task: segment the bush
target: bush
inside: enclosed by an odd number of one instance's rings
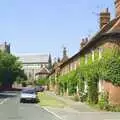
[[[74,101],[78,102],[79,100],[80,102],[80,96],[78,95],[74,95],[74,99],[73,97]]]
[[[43,79],[40,79],[36,81],[36,85],[47,85],[48,81],[46,78],[41,78]]]
[[[93,78],[93,79],[88,80],[88,102],[91,104],[97,104],[98,102],[98,84],[97,80]]]
[[[80,95],[80,101],[83,102],[87,101],[87,98],[88,94],[84,92],[81,92]]]
[[[104,92],[100,94],[100,98],[98,104],[101,110],[108,110],[109,112],[109,106],[110,108],[108,100],[108,93]]]
[[[69,86],[69,95],[74,95],[76,92],[76,85],[72,84],[70,85]]]
[[[100,109],[103,110],[111,111],[112,112],[120,112],[120,105],[110,105],[108,99],[108,93],[104,93],[106,92],[100,94],[100,99],[98,104]]]
[[[111,111],[116,112],[120,112],[120,105],[118,106],[113,106],[111,110]]]
[[[22,82],[22,87],[26,87],[27,86],[26,82]]]

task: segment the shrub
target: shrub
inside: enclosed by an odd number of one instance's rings
[[[98,104],[101,110],[109,110],[110,105],[109,107],[108,97],[108,93],[104,92],[100,94],[100,98]]]
[[[26,87],[27,85],[25,81],[22,82],[22,87]]]
[[[116,112],[120,112],[120,105],[118,106],[114,106],[112,110],[110,111]]]
[[[38,85],[47,85],[48,80],[46,78],[42,78],[36,81],[37,86]]]
[[[80,94],[80,101],[83,102],[87,101],[87,99],[88,93],[82,92]]]
[[[75,94],[73,99],[75,99],[73,100],[77,102],[80,101],[80,96],[76,94],[76,96]]]

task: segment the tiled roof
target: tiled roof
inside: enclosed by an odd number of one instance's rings
[[[100,40],[99,38],[104,36],[108,36],[112,35],[116,36],[120,36],[120,17],[118,17],[114,19],[109,22],[108,24],[103,27],[102,28],[102,29],[95,34],[89,41],[81,50],[71,57],[66,61],[62,63],[59,67],[61,67],[65,65],[74,59],[79,56],[92,46],[94,45],[94,43],[98,42],[98,38]]]
[[[22,55],[18,56],[20,61],[23,63],[48,63],[48,60],[49,56],[47,55],[33,54],[35,55],[31,54],[32,55],[28,54],[30,55]]]
[[[36,75],[43,74],[49,74],[49,72],[47,68],[43,67],[44,68],[41,68],[40,72],[36,73]]]

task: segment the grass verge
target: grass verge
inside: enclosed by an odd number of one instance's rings
[[[40,101],[39,105],[40,104],[42,106],[55,107],[57,107],[62,108],[66,106],[66,104],[62,101],[56,99],[56,98],[49,95],[43,92],[44,93],[38,93],[38,97]]]

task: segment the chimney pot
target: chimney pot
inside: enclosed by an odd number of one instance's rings
[[[107,8],[102,12],[100,14],[100,28],[102,28],[102,27],[110,22],[110,13],[108,8]]]

